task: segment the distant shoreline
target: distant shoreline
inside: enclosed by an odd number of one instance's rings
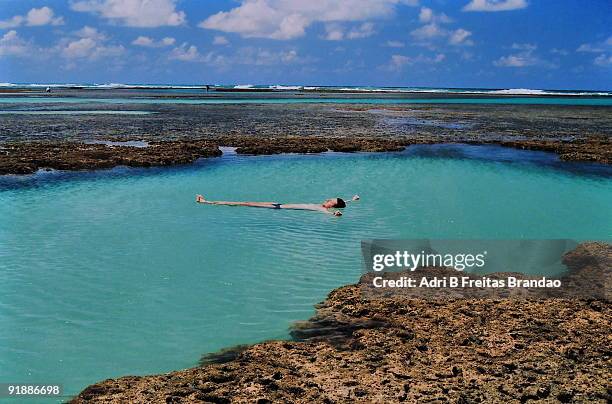
[[[333,86],[283,85],[182,85],[158,84],[82,84],[68,83],[62,84],[52,83],[48,84],[22,83],[0,83],[0,93],[24,93],[45,91],[48,87],[51,91],[72,90],[189,90],[207,93],[290,93],[297,94],[302,93],[375,94],[391,94],[417,96],[495,96],[554,97],[558,96],[569,97],[607,97],[612,96],[612,90],[550,89],[508,88],[471,88],[449,87],[421,87]]]

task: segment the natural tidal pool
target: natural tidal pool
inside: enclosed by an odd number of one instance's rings
[[[177,168],[123,169],[79,173],[43,172],[30,176],[0,176],[0,381],[63,383],[67,395],[75,394],[88,384],[110,377],[163,372],[195,365],[201,354],[233,345],[287,337],[291,322],[308,318],[331,289],[356,281],[362,272],[360,240],[377,238],[530,238],[608,239],[612,234],[612,170],[603,166],[559,162],[554,155],[485,146],[443,145],[411,147],[401,153],[293,155],[251,157],[228,155]],[[348,199],[357,192],[362,200],[349,205],[341,218],[309,212],[197,205],[193,199],[197,192],[210,199],[294,202],[317,202],[336,195]]]

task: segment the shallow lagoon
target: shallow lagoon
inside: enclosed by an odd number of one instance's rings
[[[0,178],[0,379],[24,382],[56,381],[65,384],[67,394],[74,394],[90,383],[109,377],[162,372],[194,365],[201,354],[236,344],[288,337],[287,329],[293,320],[305,319],[313,313],[313,306],[335,287],[356,281],[361,272],[360,240],[374,238],[548,238],[603,239],[611,236],[612,171],[606,166],[561,163],[551,154],[480,146],[447,145],[412,147],[401,153],[297,155],[241,157],[231,155],[180,168],[126,169],[80,173],[42,172],[33,176]],[[193,201],[196,192],[217,200],[275,200],[283,202],[314,202],[336,195],[347,198],[358,192],[363,200],[348,207],[341,218],[315,213],[195,205]]]

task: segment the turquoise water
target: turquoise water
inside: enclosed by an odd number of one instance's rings
[[[250,157],[226,156],[179,168],[127,169],[81,173],[42,172],[33,176],[0,176],[0,377],[1,381],[63,383],[68,394],[74,394],[87,385],[104,378],[161,372],[193,366],[201,354],[236,344],[288,337],[287,330],[292,321],[307,318],[331,289],[357,280],[361,272],[360,240],[377,238],[543,238],[605,239],[611,236],[612,173],[608,167],[561,163],[547,153],[515,151],[496,147],[454,145],[414,147],[403,153],[298,155]],[[211,199],[316,202],[332,196],[361,195],[362,200],[349,206],[341,218],[317,213],[199,205],[193,202],[197,192]]]
[[[612,106],[612,97],[596,97],[592,98],[584,97],[514,97],[492,98],[416,98],[412,99],[406,98],[334,98],[330,97],[310,98],[259,98],[255,97],[251,98],[173,98],[169,99],[157,98],[93,98],[71,97],[0,97],[0,103],[21,104],[89,103],[112,104],[291,104],[314,103],[363,104],[507,104],[530,105],[575,105],[598,106]]]
[[[1,111],[0,109],[0,115],[147,115],[153,113],[148,111],[120,111],[98,110],[74,110],[76,111],[68,110],[7,110]]]

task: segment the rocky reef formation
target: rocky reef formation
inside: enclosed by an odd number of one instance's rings
[[[151,141],[147,147],[115,146],[111,145],[48,141],[38,142],[13,142],[0,145],[0,174],[29,174],[41,169],[76,170],[110,168],[121,165],[135,167],[163,166],[192,163],[198,158],[218,156],[222,154],[217,145],[210,141]]]
[[[591,137],[572,142],[537,140],[494,141],[485,139],[479,140],[443,140],[433,137],[328,137],[303,136],[262,137],[236,135],[230,136],[212,137],[208,139],[186,139],[155,141],[149,141],[147,147],[138,147],[120,144],[123,139],[109,138],[107,143],[87,143],[68,141],[45,141],[11,142],[0,144],[0,174],[29,174],[41,169],[76,170],[110,168],[121,165],[135,167],[163,166],[193,163],[198,158],[220,156],[219,146],[234,146],[239,154],[264,155],[286,153],[319,153],[327,151],[344,152],[376,152],[399,151],[410,145],[417,144],[451,143],[462,142],[474,144],[493,144],[522,149],[547,151],[557,153],[564,160],[594,162],[608,164],[612,163],[612,141],[599,137]]]
[[[601,136],[591,136],[571,141],[528,140],[512,141],[501,141],[496,143],[502,146],[530,150],[536,150],[553,152],[559,155],[561,160],[570,161],[595,162],[606,164],[612,164],[612,143],[609,138]]]
[[[215,138],[208,140],[191,140],[187,139],[147,142],[145,147],[131,146],[129,142],[123,142],[110,139],[107,144],[51,141],[35,142],[11,142],[0,145],[0,174],[29,174],[41,169],[76,170],[108,168],[121,165],[135,167],[163,166],[193,163],[198,158],[221,156],[219,145],[236,146],[238,154],[318,153],[330,150],[334,151],[349,152],[363,151],[374,152],[403,150],[405,142],[395,139],[371,138],[336,138],[332,139],[295,137],[271,138],[236,137]]]
[[[216,146],[234,146],[243,154],[314,153],[326,151],[394,151],[413,144],[450,143],[494,144],[523,149],[550,151],[558,154],[562,160],[596,162],[608,164],[612,161],[612,120],[609,107],[601,106],[510,105],[396,104],[326,104],[323,96],[320,104],[219,104],[201,105],[179,104],[156,104],[138,105],[122,104],[122,111],[133,111],[141,114],[45,114],[41,115],[5,114],[0,121],[0,174],[30,173],[39,168],[84,169],[105,168],[117,165],[146,166],[191,163],[195,158],[217,156]],[[152,147],[141,150],[135,147],[86,144],[92,141],[147,141]],[[85,112],[91,106],[75,104],[66,111]],[[100,104],[97,109],[113,112],[117,106]],[[75,90],[73,95],[87,97],[100,95]],[[6,108],[20,110],[20,103],[6,104]],[[117,89],[117,97],[127,96]]]
[[[319,153],[328,151],[341,152],[374,152],[397,151],[402,150],[412,142],[408,139],[400,137],[320,137],[312,136],[308,137],[302,136],[267,137],[239,136],[216,137],[216,141],[220,144],[237,147],[236,152],[240,154],[267,155],[285,153]]]
[[[331,292],[312,319],[297,325],[293,331],[296,341],[272,341],[222,352],[219,357],[225,362],[154,376],[132,376],[106,380],[88,387],[73,399],[73,403],[120,403],[127,402],[150,403],[234,402],[255,403],[288,402],[304,403],[401,402],[455,402],[459,403],[520,402],[611,402],[612,393],[609,382],[612,378],[610,336],[612,309],[609,299],[528,298],[521,299],[467,298],[416,298],[399,293],[368,295],[363,290],[368,280],[365,275],[359,284],[342,287]],[[582,245],[564,258],[572,277],[605,270],[608,283],[612,245],[593,243]]]

